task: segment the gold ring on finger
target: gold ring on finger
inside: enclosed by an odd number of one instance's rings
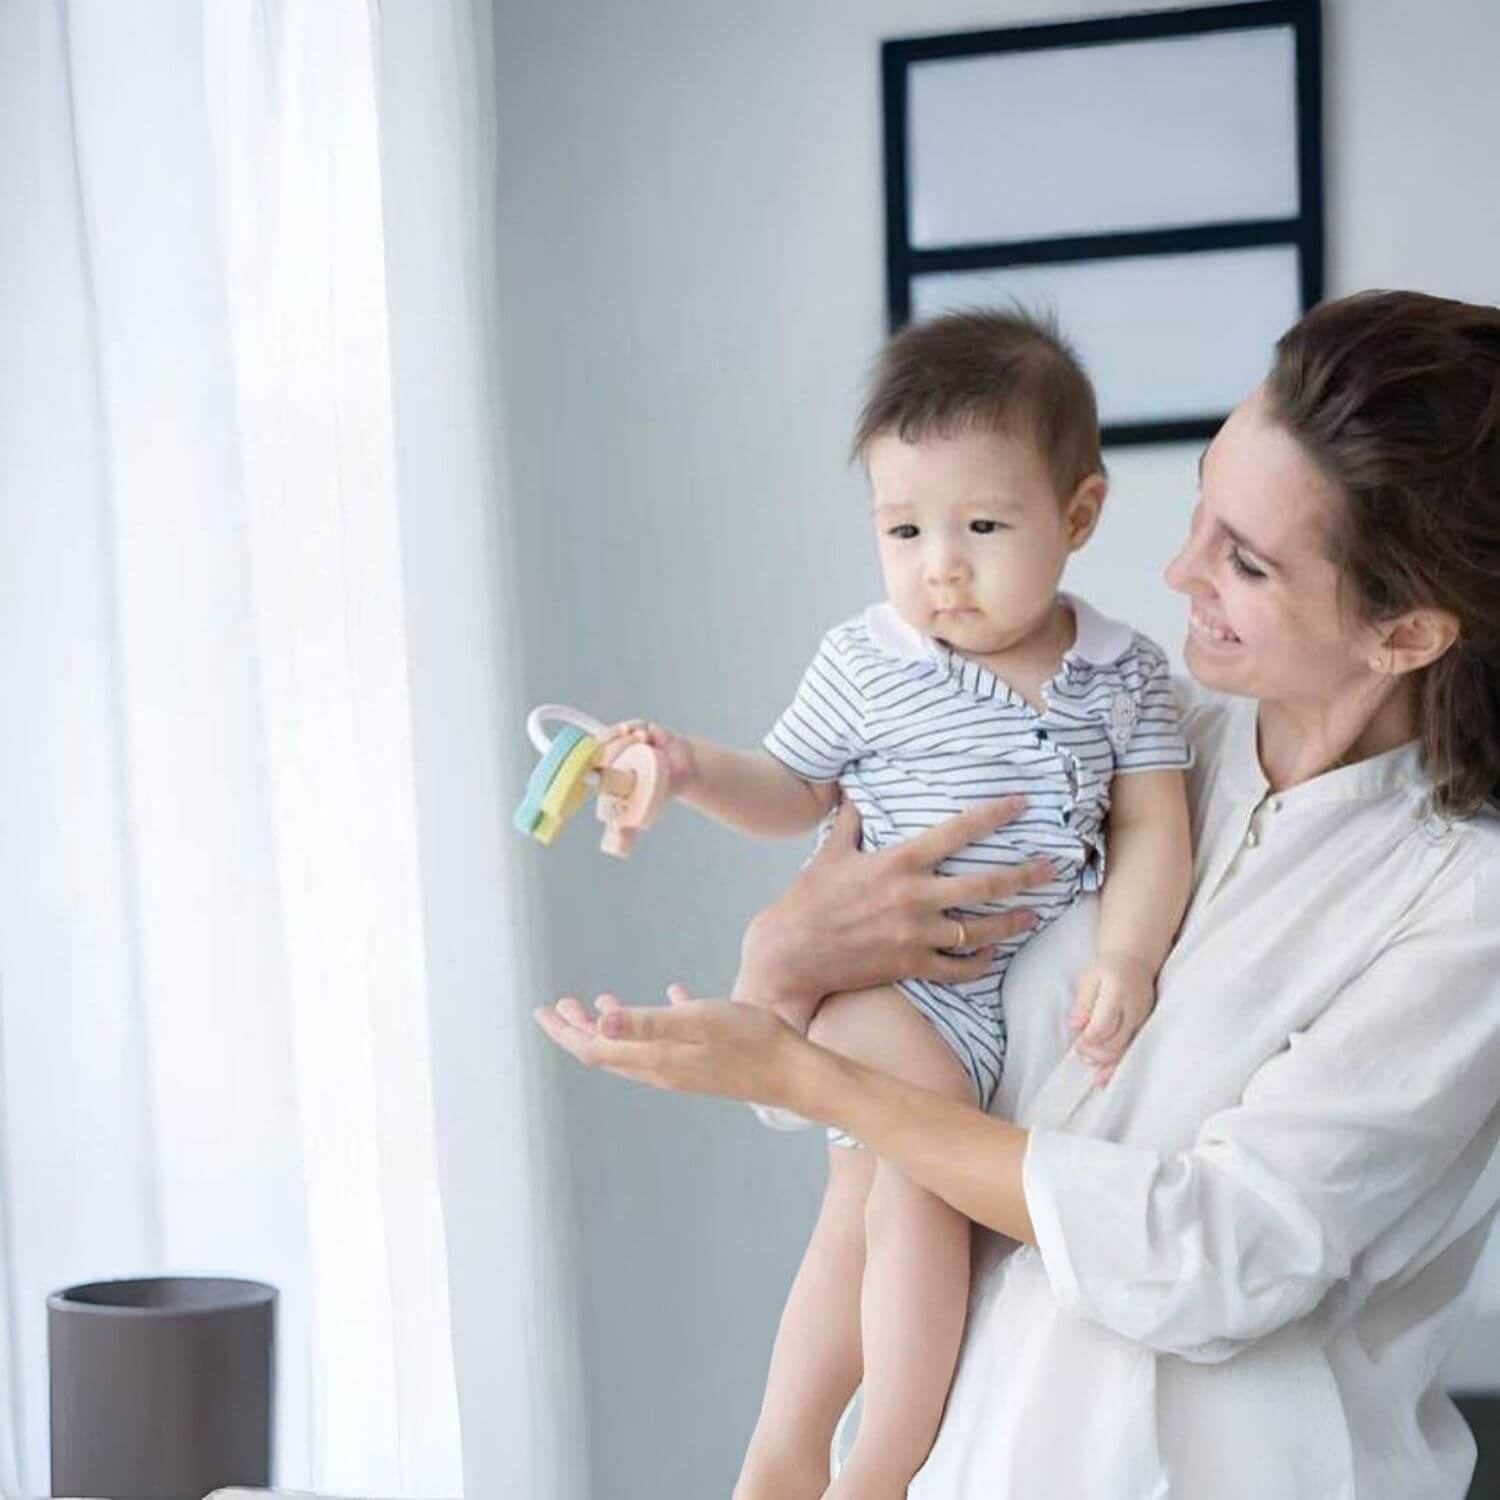
[[[957,930],[956,937],[949,947],[954,950],[963,950],[969,948],[969,939],[964,922],[956,915],[950,913],[950,918],[954,923]]]

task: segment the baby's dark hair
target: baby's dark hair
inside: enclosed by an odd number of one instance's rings
[[[873,440],[890,432],[909,442],[973,430],[1001,432],[1034,442],[1061,498],[1067,499],[1089,475],[1103,472],[1095,394],[1079,360],[1051,318],[1018,308],[1009,310],[963,310],[907,326],[889,340],[877,361],[852,444],[852,458],[863,461]]]

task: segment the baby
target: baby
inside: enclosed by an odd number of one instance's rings
[[[737,830],[771,836],[819,825],[845,795],[860,811],[864,849],[885,849],[980,801],[1024,793],[1020,816],[940,867],[951,876],[1045,859],[1052,878],[1017,897],[1046,926],[1083,891],[1102,890],[1097,958],[1081,981],[1072,1025],[1113,1051],[1104,1078],[1152,1006],[1156,976],[1183,914],[1191,864],[1182,770],[1189,763],[1161,650],[1058,588],[1067,560],[1094,532],[1106,494],[1093,390],[1074,356],[1052,327],[1019,313],[951,314],[904,330],[889,342],[875,372],[853,446],[868,471],[886,599],[827,633],[796,694],[758,751],[741,752],[635,720],[614,728],[612,739],[647,741],[666,756],[672,795]],[[735,1489],[736,1500],[898,1500],[925,1459],[942,1414],[966,1315],[970,1240],[967,1220],[841,1133],[830,1132],[828,1192],[778,1330],[761,1413]],[[985,1110],[1000,1080],[1007,1045],[1001,980],[1023,936],[998,944],[982,979],[949,983],[919,980],[827,997],[785,1018],[822,1045]],[[863,1379],[860,1432],[840,1476],[829,1487],[828,1448],[838,1415]],[[966,926],[986,911],[955,906],[951,950],[973,950]]]

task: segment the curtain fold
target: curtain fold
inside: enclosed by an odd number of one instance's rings
[[[427,961],[448,1229],[467,1494],[584,1500],[591,1486],[577,1305],[580,1277],[559,1099],[539,1086],[549,1058],[529,1016],[539,994],[538,893],[521,879],[528,847],[511,829],[510,814],[534,760],[524,733],[520,665],[529,623],[520,612],[517,556],[505,421],[503,346],[496,305],[496,167],[493,6],[486,0],[383,0],[375,7],[397,468],[405,578]]]
[[[0,695],[10,719],[0,743],[0,1337],[0,1489],[47,1490],[45,1293],[72,1280],[169,1272],[255,1275],[281,1287],[277,1482],[295,1488],[448,1497],[502,1472],[536,1495],[574,1495],[561,1409],[572,1400],[571,1332],[539,1311],[558,1304],[557,1210],[526,1064],[524,905],[504,839],[509,721],[520,716],[504,671],[503,473],[489,278],[488,9],[463,3],[236,0],[135,7],[25,2],[0,8]]]

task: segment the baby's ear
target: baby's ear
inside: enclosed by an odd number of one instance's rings
[[[1080,483],[1067,503],[1066,517],[1071,550],[1080,549],[1088,540],[1097,526],[1108,491],[1108,480],[1101,472],[1088,476]]]

